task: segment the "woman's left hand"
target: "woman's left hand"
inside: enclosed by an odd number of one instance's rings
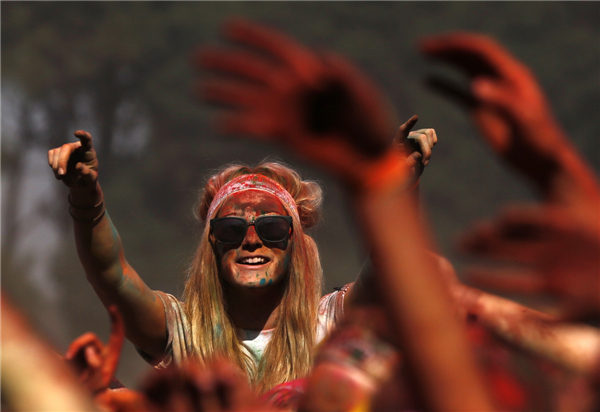
[[[395,146],[397,146],[406,154],[406,165],[410,168],[411,184],[416,182],[421,176],[431,157],[433,147],[438,141],[437,135],[434,129],[430,128],[413,131],[411,130],[418,121],[418,116],[414,115],[400,126],[393,142]]]

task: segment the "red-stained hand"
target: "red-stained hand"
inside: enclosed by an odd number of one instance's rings
[[[318,55],[277,31],[246,21],[236,20],[226,26],[225,37],[236,44],[245,47],[246,51],[234,50],[224,48],[204,49],[195,56],[194,64],[197,68],[211,71],[221,76],[205,80],[198,88],[198,94],[205,100],[235,108],[219,118],[218,129],[222,132],[248,135],[264,139],[283,141],[297,153],[319,163],[346,180],[361,179],[361,165],[380,158],[386,153],[391,143],[389,137],[393,128],[391,112],[377,88],[355,67],[340,57],[329,54]]]
[[[122,317],[114,304],[108,310],[111,321],[111,333],[109,339],[108,345],[104,346],[100,340],[94,333],[88,332],[73,341],[69,347],[65,355],[65,359],[74,367],[81,383],[86,386],[89,390],[95,393],[107,388],[116,371],[124,339],[124,325]]]
[[[569,211],[550,206],[527,207],[523,206],[508,209],[495,220],[481,224],[464,237],[461,244],[463,250],[476,256],[504,261],[520,265],[520,269],[511,269],[471,268],[468,272],[469,281],[479,286],[512,292],[530,294],[551,294],[559,297],[562,303],[563,316],[570,319],[600,314],[600,237],[598,226],[576,220]]]
[[[98,177],[98,162],[93,144],[91,135],[87,132],[80,130],[73,134],[81,141],[65,144],[58,148],[52,149],[48,152],[48,162],[54,173],[56,179],[64,182],[67,187],[94,187]]]
[[[259,400],[257,396],[251,389],[246,379],[237,368],[228,361],[220,359],[203,367],[196,363],[190,362],[185,363],[179,367],[171,367],[149,377],[143,388],[150,405],[150,411],[155,412],[171,411],[188,412],[262,411],[267,412],[271,410],[265,403]]]
[[[421,51],[429,56],[449,63],[465,72],[471,80],[471,93],[460,92],[454,85],[436,78],[431,84],[443,93],[465,105],[470,110],[476,124],[492,148],[522,173],[533,180],[543,192],[553,197],[551,183],[557,168],[556,159],[574,151],[552,114],[545,97],[534,76],[529,69],[515,58],[493,39],[482,35],[463,33],[452,33],[443,35],[427,37],[421,42]]]

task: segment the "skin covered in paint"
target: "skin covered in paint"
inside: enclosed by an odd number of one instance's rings
[[[217,262],[229,313],[238,328],[255,331],[274,328],[279,308],[283,296],[285,280],[289,272],[292,242],[290,238],[283,242],[271,243],[263,242],[256,233],[254,226],[249,226],[244,240],[238,245],[227,245],[219,243],[211,233],[211,241]],[[275,195],[260,191],[249,190],[232,194],[222,205],[216,217],[236,216],[245,218],[249,222],[254,221],[257,217],[267,215],[289,215],[280,201]],[[244,258],[265,258],[266,263],[257,265],[245,264]]]
[[[132,266],[128,263],[120,237],[107,212],[101,214],[103,199],[102,191],[98,179],[98,162],[91,135],[87,132],[80,130],[73,133],[79,141],[65,144],[48,152],[48,164],[52,169],[57,180],[61,180],[69,189],[70,212],[76,216],[73,220],[75,239],[79,258],[83,266],[88,280],[105,306],[116,305],[123,318],[125,326],[125,336],[137,347],[151,356],[160,358],[164,352],[167,341],[165,314],[163,304],[154,291],[150,289]]]
[[[217,261],[221,278],[231,287],[255,288],[277,284],[283,280],[288,273],[291,254],[291,243],[288,238],[284,242],[271,243],[263,242],[256,233],[254,226],[250,226],[243,241],[239,244],[220,244],[211,233],[211,240]],[[245,218],[249,222],[254,221],[257,217],[267,215],[289,215],[277,197],[266,192],[251,190],[232,194],[224,203],[216,217],[236,216]],[[266,262],[261,264],[249,264],[246,259],[261,258]]]

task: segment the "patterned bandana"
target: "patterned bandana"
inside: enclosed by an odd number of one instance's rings
[[[240,176],[230,181],[221,188],[215,196],[209,208],[207,216],[207,220],[212,219],[223,202],[231,195],[238,192],[249,190],[254,190],[266,192],[276,196],[281,200],[285,208],[297,221],[299,218],[296,202],[290,194],[282,186],[272,179],[262,175],[256,174],[249,174]]]

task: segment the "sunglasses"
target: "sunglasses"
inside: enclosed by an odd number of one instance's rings
[[[259,238],[264,242],[270,243],[283,242],[288,238],[291,232],[292,224],[292,216],[270,215],[261,216],[250,222],[241,217],[230,216],[212,219],[210,221],[211,230],[217,241],[223,244],[238,244],[242,242],[246,235],[249,226],[254,226],[256,232]]]

